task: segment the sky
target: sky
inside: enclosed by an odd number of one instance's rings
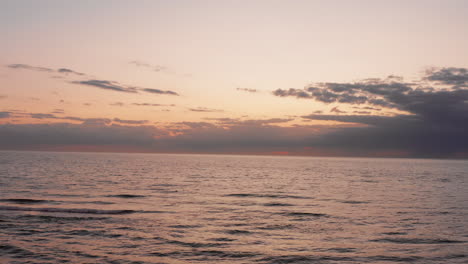
[[[468,2],[459,0],[370,1],[260,1],[190,1],[110,1],[100,0],[66,1],[0,0],[0,149],[39,150],[244,154],[448,158],[468,158]]]

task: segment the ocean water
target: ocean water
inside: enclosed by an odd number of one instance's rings
[[[442,160],[336,158],[200,155],[22,152],[1,151],[0,156],[0,263],[256,263],[260,264],[313,263],[468,263],[468,161]]]

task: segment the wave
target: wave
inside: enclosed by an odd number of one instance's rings
[[[54,222],[62,222],[67,221],[65,222],[72,221],[90,221],[103,220],[108,218],[106,217],[79,217],[73,216],[75,217],[66,216],[68,217],[62,216],[42,215],[22,215],[18,217],[17,218],[17,219],[21,219],[36,220],[42,222],[49,222],[47,223]]]
[[[0,206],[0,210],[15,211],[27,211],[48,212],[70,213],[91,214],[128,214],[137,212],[138,211],[130,210],[113,210],[91,209],[86,209],[64,208],[38,208],[24,207],[4,206]]]
[[[298,196],[293,195],[269,194],[261,194],[243,193],[237,193],[233,194],[228,194],[224,196],[231,197],[246,197],[265,198],[271,198],[288,199],[286,198],[295,199],[313,199],[312,197]]]
[[[266,203],[262,205],[265,206],[270,207],[281,206],[293,206],[292,204],[282,203],[278,203],[272,202],[274,203]]]
[[[147,197],[143,195],[127,194],[118,194],[116,195],[108,195],[107,197],[125,198],[142,198]]]
[[[34,199],[16,198],[12,198],[10,199],[0,199],[1,202],[5,202],[21,204],[33,204],[44,203],[51,202],[47,200]]]
[[[372,242],[386,242],[390,243],[407,244],[446,244],[461,243],[465,243],[465,241],[452,240],[446,239],[439,239],[419,238],[384,238],[380,239],[370,240]]]
[[[317,213],[299,212],[285,212],[280,214],[288,216],[307,217],[329,217],[329,215],[321,213]]]
[[[243,235],[252,234],[252,232],[244,230],[240,230],[234,229],[236,230],[227,230],[222,232],[233,235]]]
[[[154,239],[160,240],[165,242],[165,243],[178,245],[186,247],[196,248],[215,247],[219,247],[227,244],[223,243],[210,243],[192,242],[188,242],[176,240],[167,239],[163,238],[156,238]]]

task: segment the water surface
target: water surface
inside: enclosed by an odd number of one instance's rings
[[[80,153],[26,152],[2,151],[0,155],[0,260],[7,263],[257,263],[261,264],[306,263],[468,263],[468,161],[438,160],[329,158],[246,156]]]

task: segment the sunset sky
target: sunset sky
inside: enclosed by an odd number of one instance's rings
[[[84,151],[310,155],[319,156],[354,156],[467,158],[468,152],[468,1],[429,1],[202,1],[44,1],[0,0],[0,149]]]

